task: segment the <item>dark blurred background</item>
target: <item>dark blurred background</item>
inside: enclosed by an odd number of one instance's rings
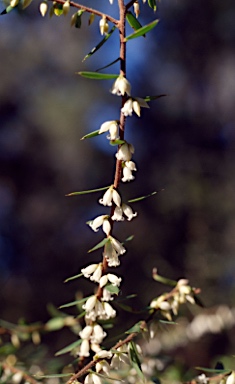
[[[127,245],[128,253],[122,256],[122,266],[115,272],[124,276],[123,294],[139,293],[138,306],[143,306],[163,289],[151,279],[152,268],[157,266],[160,274],[175,279],[187,277],[194,286],[202,287],[201,297],[207,307],[223,303],[234,306],[235,290],[235,57],[235,4],[233,0],[180,0],[162,0],[155,16],[141,3],[140,22],[144,24],[157,17],[161,23],[145,37],[128,42],[128,76],[135,96],[166,94],[164,98],[151,102],[151,110],[142,110],[142,117],[127,118],[127,139],[132,142],[136,150],[134,157],[138,168],[135,181],[121,186],[122,198],[129,199],[163,189],[157,195],[133,205],[139,216],[130,223],[116,226],[115,235],[121,240],[135,233],[135,239]],[[82,29],[70,28],[70,17],[41,18],[36,1],[23,12],[14,11],[0,17],[0,292],[1,318],[14,322],[23,316],[27,321],[48,320],[46,305],[50,302],[57,306],[73,300],[76,291],[80,290],[87,294],[92,293],[93,285],[81,279],[67,284],[62,283],[65,278],[79,273],[80,268],[100,259],[100,252],[87,254],[88,249],[102,239],[101,231],[94,235],[85,222],[107,211],[96,203],[103,193],[66,198],[66,193],[109,185],[112,181],[115,148],[109,146],[105,136],[83,141],[79,139],[89,132],[98,129],[105,120],[118,119],[119,98],[108,94],[112,81],[93,81],[81,78],[74,73],[81,70],[96,70],[117,58],[118,35],[114,33],[108,42],[93,57],[82,63],[83,58],[101,39],[98,29],[98,19],[88,28],[88,18],[84,15]],[[107,0],[103,0],[96,6],[115,15],[115,3],[112,8]],[[118,71],[118,65],[105,70],[114,73]]]

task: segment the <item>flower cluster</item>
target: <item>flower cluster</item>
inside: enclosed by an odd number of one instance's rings
[[[172,319],[172,312],[175,316],[178,314],[179,306],[184,303],[188,302],[195,305],[195,289],[188,285],[188,280],[184,279],[180,279],[177,283],[175,287],[170,294],[164,294],[155,299],[150,303],[150,307],[156,310],[160,310],[163,316],[167,318],[170,322]]]

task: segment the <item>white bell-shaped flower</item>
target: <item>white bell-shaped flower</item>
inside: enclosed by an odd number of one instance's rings
[[[131,92],[131,86],[129,82],[123,75],[119,75],[119,76],[115,81],[112,87],[111,91],[113,94],[117,94],[118,96],[122,95],[123,97],[125,94],[125,93],[130,96]]]
[[[115,140],[119,139],[119,132],[118,125],[117,121],[107,121],[102,124],[99,131],[99,134],[101,134],[105,132],[109,131],[109,135],[106,137],[110,140]]]

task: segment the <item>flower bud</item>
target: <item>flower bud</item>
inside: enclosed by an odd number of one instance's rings
[[[108,32],[109,26],[105,16],[103,16],[99,23],[99,26],[101,35],[106,35]]]
[[[48,5],[46,1],[45,1],[41,2],[41,3],[39,7],[40,12],[43,17],[46,15],[48,9]]]

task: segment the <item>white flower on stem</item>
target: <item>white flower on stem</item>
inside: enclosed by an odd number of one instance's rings
[[[99,134],[101,134],[105,132],[109,131],[109,135],[106,137],[110,140],[115,140],[119,139],[119,130],[117,121],[108,121],[104,123],[100,126]]]
[[[118,254],[113,247],[111,243],[112,242],[107,242],[104,247],[104,250],[103,255],[106,259],[109,267],[116,267],[120,265],[119,256]]]
[[[140,13],[139,1],[138,0],[133,4],[134,10],[134,12],[136,16],[137,19]]]
[[[121,207],[117,207],[116,205],[113,216],[110,218],[114,221],[123,221],[124,219],[123,215],[123,211]]]
[[[133,176],[132,172],[137,170],[136,167],[135,163],[132,161],[126,161],[124,164],[123,170],[123,174],[122,181],[124,182],[134,180],[135,177]]]
[[[114,286],[119,286],[121,282],[122,279],[117,277],[115,274],[108,273],[107,275],[103,275],[100,280],[100,285],[101,289],[103,287],[109,282]]]
[[[92,335],[93,331],[93,326],[89,325],[88,325],[84,327],[82,331],[79,332],[79,335],[81,339],[85,339],[89,340],[91,335]]]
[[[132,208],[128,205],[124,203],[122,205],[123,212],[127,218],[128,221],[130,221],[135,217],[137,216],[137,212],[133,212]]]
[[[114,249],[117,253],[119,255],[121,255],[125,253],[126,251],[126,250],[120,242],[116,239],[111,236],[109,236],[109,238]]]
[[[111,292],[109,291],[104,287],[103,289],[101,301],[112,301],[113,299]]]
[[[126,116],[132,116],[133,110],[140,118],[140,107],[149,108],[149,106],[144,99],[140,98],[129,98],[125,103],[122,109],[121,108],[122,113]]]
[[[123,97],[125,94],[125,93],[130,96],[131,92],[131,86],[129,82],[123,75],[119,75],[119,76],[115,81],[113,85],[111,90],[112,94],[117,94],[118,96],[122,95]]]
[[[126,161],[130,161],[132,157],[133,152],[134,154],[134,149],[133,145],[126,142],[125,143],[121,145],[117,153],[116,154],[116,158],[119,160]]]
[[[101,35],[106,35],[108,32],[109,26],[105,16],[103,16],[99,23],[99,26]]]
[[[97,352],[101,351],[101,349],[100,345],[96,343],[92,343],[91,346],[91,350],[96,353],[99,353]]]
[[[112,369],[119,370],[123,369],[128,366],[129,366],[130,362],[130,361],[127,348],[126,349],[126,345],[122,346],[117,349],[117,353],[114,354],[111,361],[110,366]]]
[[[99,283],[100,279],[102,275],[102,263],[98,263],[100,264],[92,264],[87,267],[82,269],[81,271],[84,276],[84,277],[88,278],[92,281]]]
[[[89,297],[85,303],[82,307],[86,312],[90,312],[95,309],[96,305],[98,300],[96,295],[92,295],[94,296]]]
[[[90,345],[88,340],[87,339],[83,339],[81,344],[80,349],[78,353],[79,356],[88,357],[90,354],[89,349],[90,351]]]
[[[98,344],[102,343],[103,339],[105,338],[107,334],[99,324],[95,324],[93,328],[93,331],[90,339],[92,343]]]
[[[102,384],[102,381],[100,377],[94,373],[90,373],[85,377],[84,384]]]
[[[99,358],[103,359],[108,358],[109,360],[112,356],[113,355],[111,351],[103,350],[102,350],[96,354],[93,359],[96,360],[101,359]]]
[[[108,216],[106,215],[102,215],[100,216],[99,216],[90,222],[89,225],[92,229],[93,231],[97,232],[100,226],[102,226],[102,228],[106,235],[109,235],[111,229],[111,225],[108,219]]]
[[[114,318],[116,316],[116,312],[111,305],[107,302],[103,302],[104,310],[104,315],[103,319],[105,319],[105,320],[110,318]]]
[[[117,206],[121,207],[121,198],[119,194],[114,188],[113,186],[110,186],[104,194],[102,199],[99,200],[99,203],[105,206],[111,206],[113,201]]]
[[[233,372],[228,376],[226,380],[226,384],[235,384],[235,371],[231,371]]]
[[[101,373],[101,372],[109,376],[110,374],[110,367],[109,363],[105,360],[100,360],[102,361],[97,362],[96,366],[94,367],[96,367],[96,371],[97,373]]]
[[[43,1],[43,3],[42,1],[39,7],[40,12],[43,17],[46,15],[48,8],[48,6],[47,1]]]

